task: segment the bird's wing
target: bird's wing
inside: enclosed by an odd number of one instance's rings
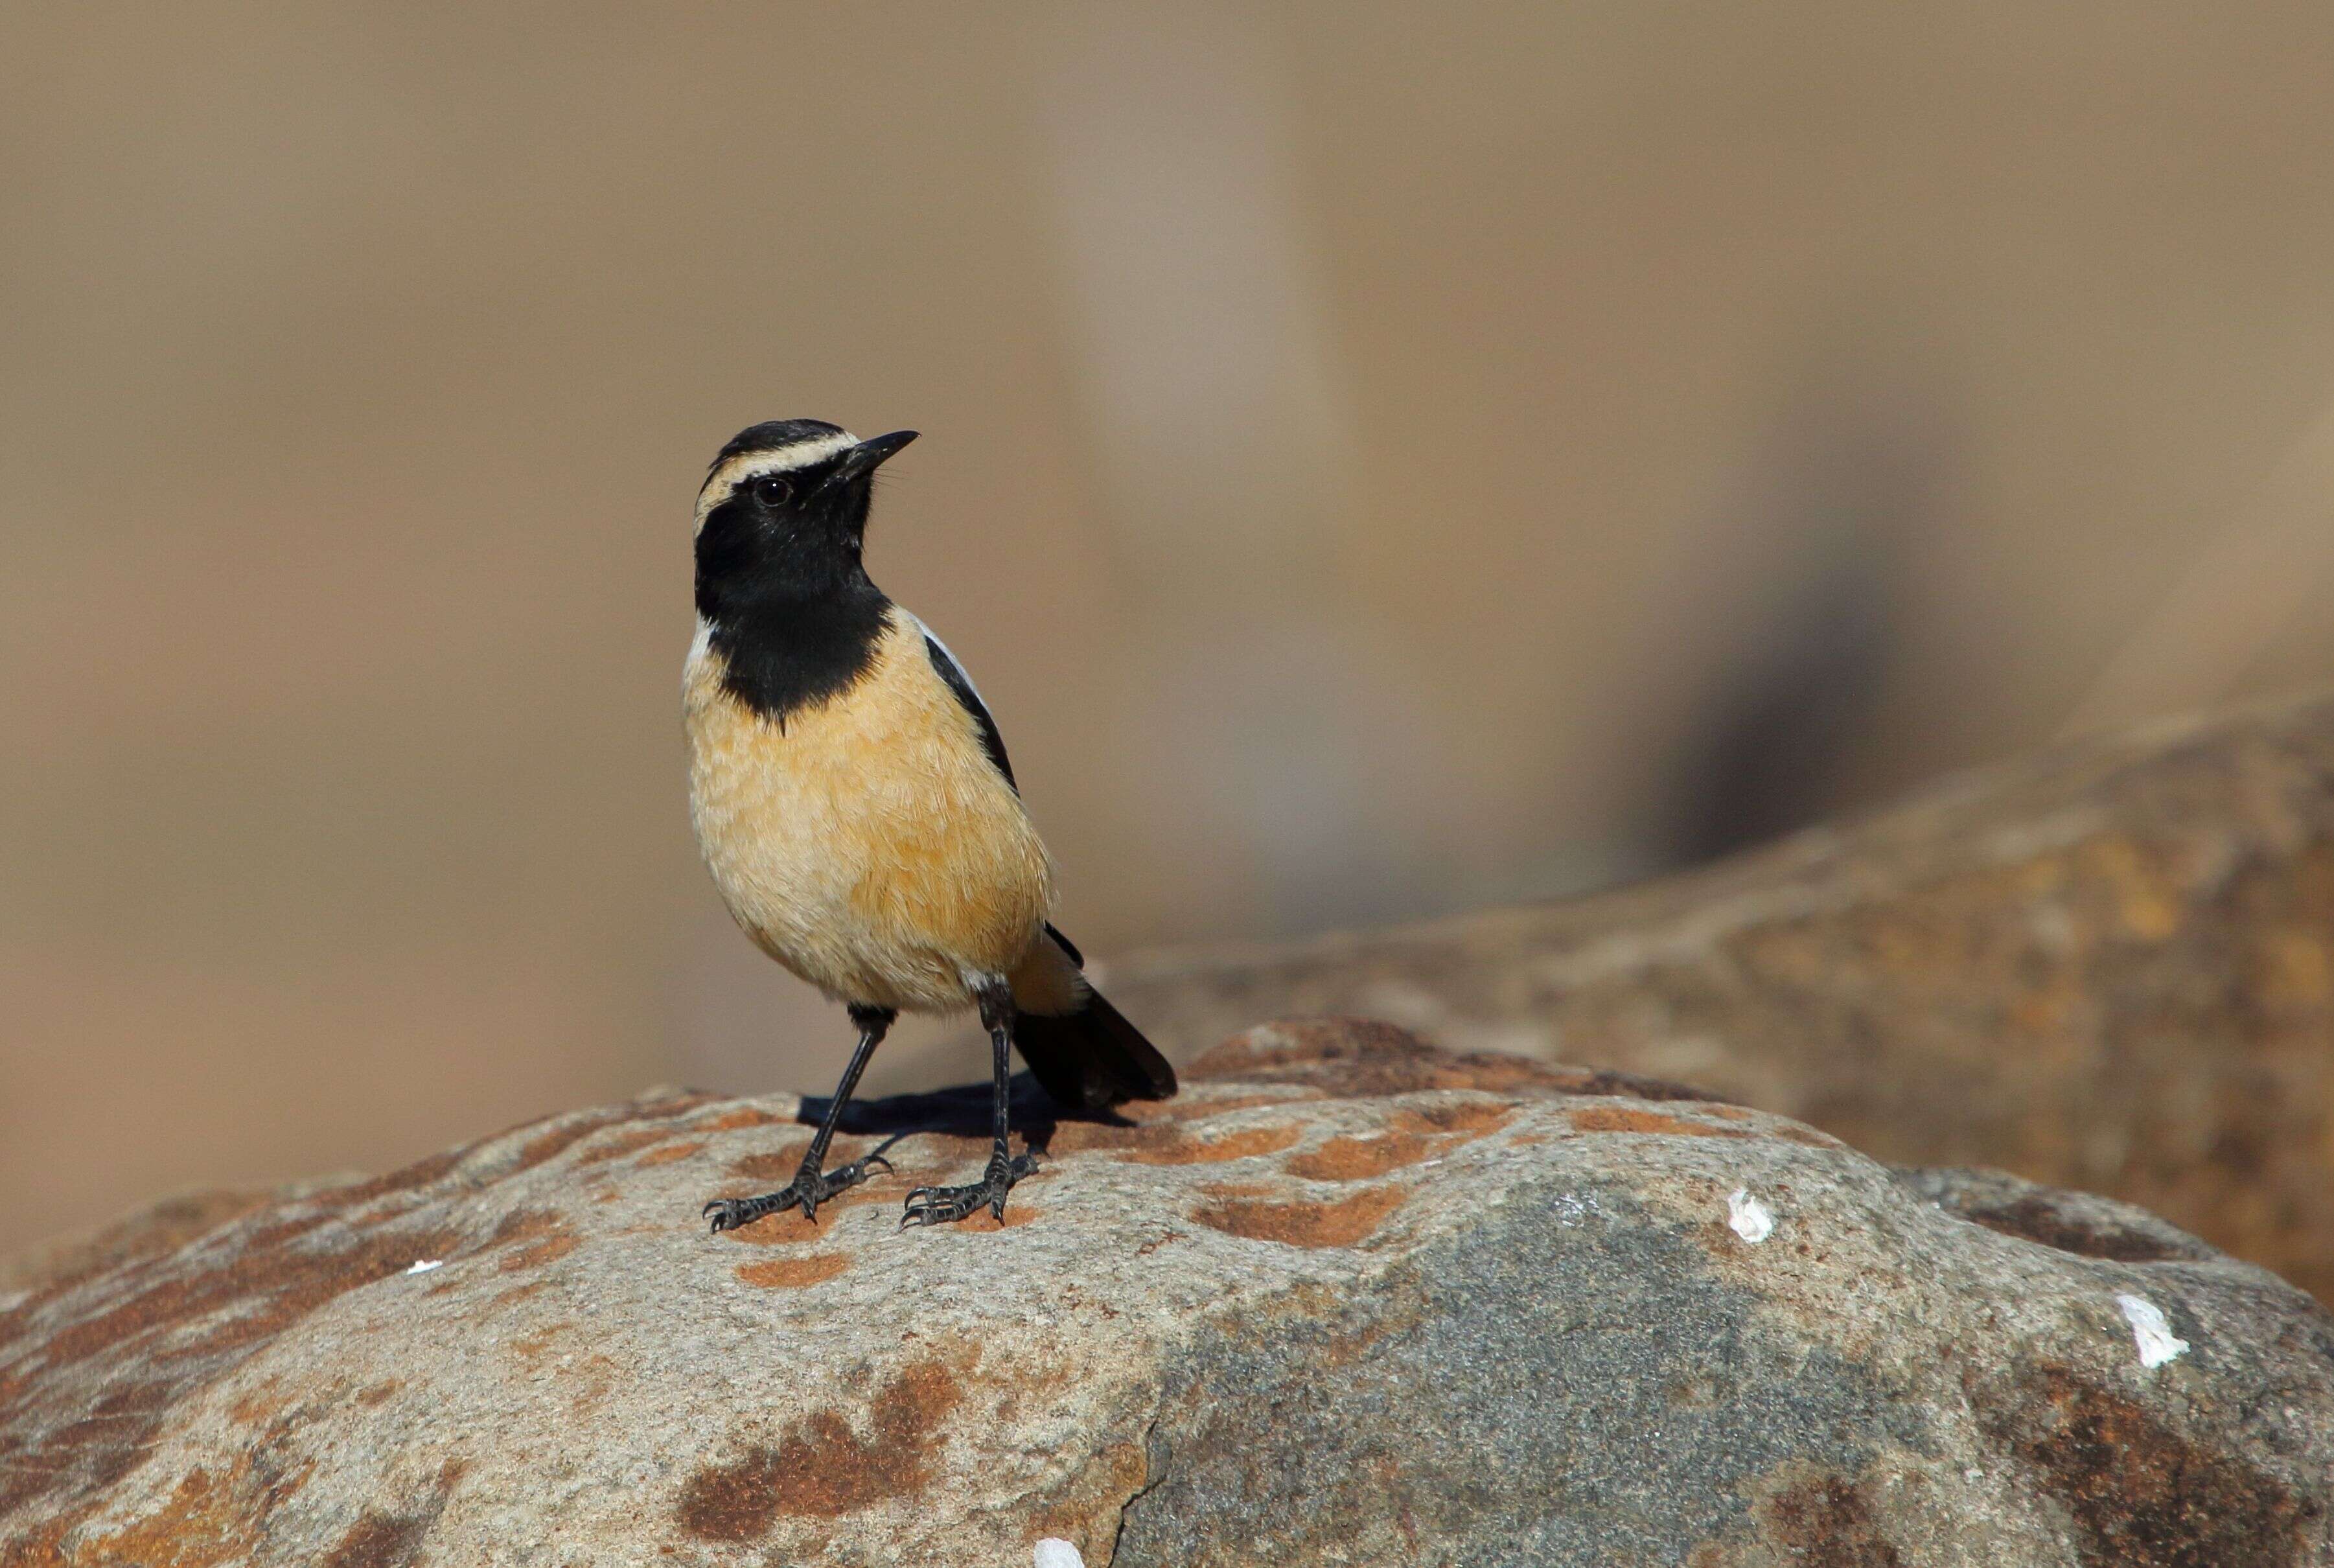
[[[916,623],[923,633],[927,650],[939,676],[975,721],[988,755],[1018,794],[1018,788],[1001,734],[973,682],[948,647],[919,620]],[[1084,957],[1075,944],[1050,922],[1044,928],[1076,970],[1084,969]]]
[[[1018,794],[1018,786],[1000,732],[971,679],[946,645],[919,620],[930,657],[938,674],[974,720],[989,757]]]

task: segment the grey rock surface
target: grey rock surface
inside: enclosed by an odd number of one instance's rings
[[[43,1262],[0,1303],[0,1563],[171,1564],[1027,1563],[1037,1538],[1065,1537],[1093,1564],[2059,1565],[2278,1568],[2334,1561],[2334,1322],[2310,1296],[2136,1210],[1983,1173],[1894,1170],[1804,1125],[1654,1083],[1493,1056],[1446,1056],[1385,1025],[1316,1020],[1254,1029],[1194,1064],[1188,1092],[1123,1128],[1060,1124],[1045,1170],[1016,1190],[1007,1226],[894,1234],[904,1189],[978,1168],[979,1137],[919,1131],[892,1148],[901,1169],[822,1212],[708,1236],[696,1204],[786,1172],[805,1138],[794,1101],[664,1096],[522,1128],[385,1178],[227,1206],[198,1235],[184,1204],[143,1242],[134,1224]],[[937,1107],[876,1106],[870,1126]]]

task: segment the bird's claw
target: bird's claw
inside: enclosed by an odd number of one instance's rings
[[[1001,1151],[992,1157],[980,1181],[959,1187],[920,1187],[906,1196],[899,1229],[951,1222],[965,1219],[986,1206],[1001,1224],[1008,1193],[1012,1186],[1037,1169],[1036,1156],[1027,1153],[1008,1159]]]
[[[878,1153],[865,1156],[822,1175],[806,1166],[787,1187],[775,1192],[745,1198],[719,1198],[708,1202],[700,1211],[702,1217],[709,1217],[711,1233],[718,1234],[750,1224],[767,1215],[799,1207],[805,1218],[815,1223],[818,1206],[836,1194],[867,1179],[872,1169],[878,1167],[888,1173],[893,1169],[891,1160]]]
[[[718,1234],[747,1225],[780,1207],[791,1207],[795,1199],[790,1188],[786,1193],[771,1195],[760,1199],[718,1199],[708,1203],[701,1211],[701,1216],[710,1216],[710,1233]],[[769,1200],[782,1198],[784,1205]]]

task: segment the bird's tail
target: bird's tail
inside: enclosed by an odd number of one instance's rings
[[[1102,1111],[1126,1101],[1164,1099],[1175,1094],[1178,1084],[1173,1068],[1137,1028],[1097,991],[1087,989],[1079,1010],[1061,1016],[1022,1012],[1016,1021],[1015,1042],[1034,1076],[1058,1105],[1069,1111]]]

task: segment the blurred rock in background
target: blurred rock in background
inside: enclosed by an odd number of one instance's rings
[[[2334,699],[2325,696],[2069,744],[1954,780],[1865,822],[1815,829],[1720,866],[1603,895],[1270,948],[1153,955],[1114,970],[1109,989],[1171,1053],[1200,1050],[1252,1017],[1324,1013],[1390,1017],[1447,1042],[1698,1082],[1747,1103],[1801,1117],[1886,1160],[2001,1168],[2139,1202],[2334,1302]]]

